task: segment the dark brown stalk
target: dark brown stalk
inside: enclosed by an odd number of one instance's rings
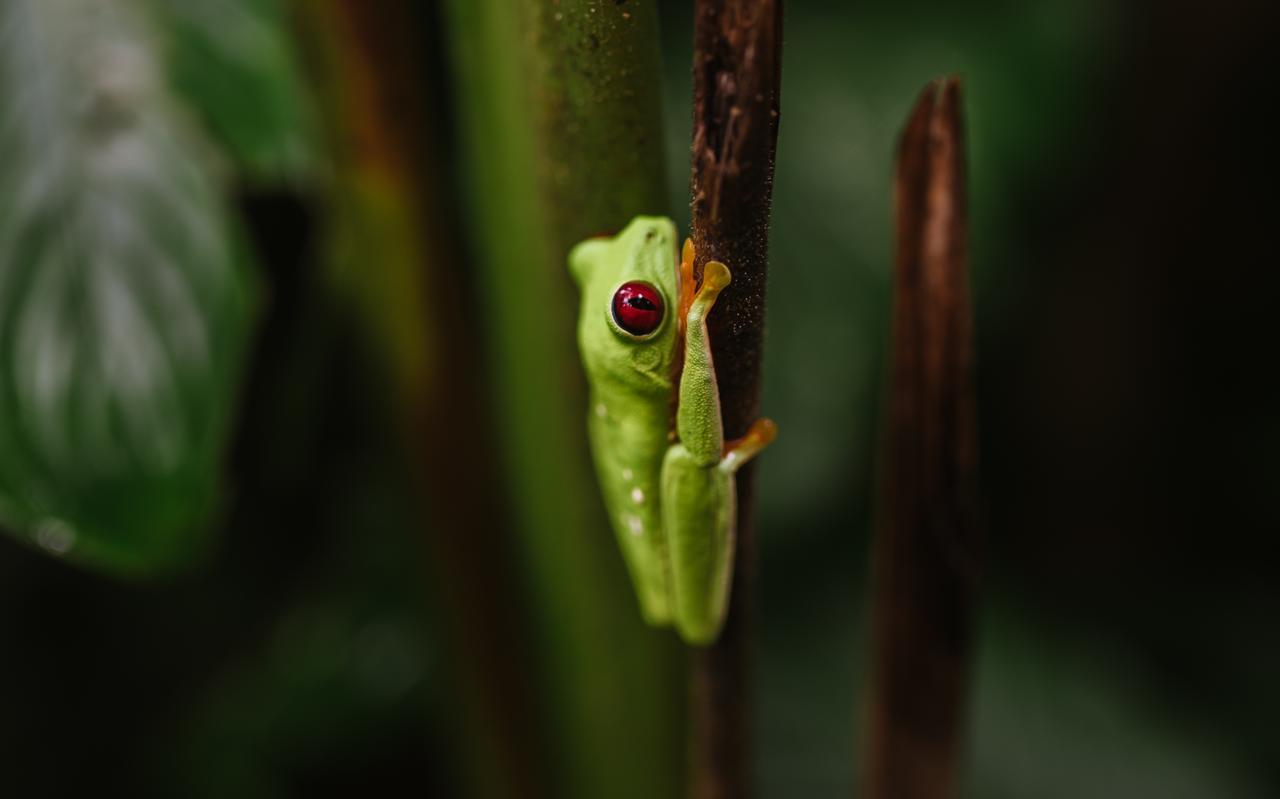
[[[694,114],[692,157],[692,232],[697,254],[696,271],[713,258],[730,266],[733,283],[720,297],[708,321],[727,439],[741,437],[758,414],[768,233],[779,106],[782,0],[698,0],[695,7]],[[734,582],[726,626],[718,642],[696,653],[693,668],[691,720],[691,795],[700,799],[747,796],[750,792],[749,634],[755,565],[754,526],[754,470],[749,464],[738,476],[737,542]]]
[[[962,746],[973,606],[978,567],[976,551],[976,439],[972,386],[972,332],[968,276],[966,188],[959,82],[953,78],[931,82],[918,100],[900,141],[894,191],[896,227],[890,415],[875,550],[874,647],[866,794],[873,799],[938,799],[955,795]]]

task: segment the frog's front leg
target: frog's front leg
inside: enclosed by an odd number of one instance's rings
[[[706,644],[715,640],[723,624],[732,580],[736,499],[734,472],[772,440],[776,429],[768,419],[758,420],[744,438],[725,448],[719,398],[705,320],[721,290],[730,283],[730,272],[722,263],[712,261],[706,265],[702,287],[689,305],[686,319],[684,364],[680,380],[677,425],[679,442],[669,448],[664,459],[661,476],[663,528],[669,544],[673,616],[678,632],[690,644]]]

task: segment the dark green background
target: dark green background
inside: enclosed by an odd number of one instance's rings
[[[962,75],[968,116],[986,576],[973,681],[968,797],[1266,797],[1280,789],[1279,582],[1280,398],[1265,379],[1275,363],[1275,187],[1265,179],[1272,138],[1261,122],[1274,95],[1275,29],[1248,3],[1028,2],[830,4],[788,2],[772,239],[763,406],[782,431],[760,466],[760,606],[756,692],[758,782],[761,796],[850,796],[857,779],[866,650],[867,553],[888,326],[890,176],[895,136],[923,83],[942,72]],[[452,658],[424,581],[432,516],[422,513],[379,394],[389,389],[358,320],[315,268],[325,219],[309,189],[277,184],[246,167],[233,199],[253,243],[266,294],[230,451],[216,553],[194,571],[132,584],[102,577],[0,538],[0,793],[15,796],[236,796],[465,795],[456,699],[443,675]],[[686,228],[691,32],[686,3],[662,4],[670,204]],[[444,35],[428,21],[423,41]]]

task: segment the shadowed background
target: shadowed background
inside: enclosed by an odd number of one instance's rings
[[[193,477],[84,501],[30,489],[44,467],[6,377],[0,448],[0,566],[0,787],[11,796],[78,796],[94,790],[145,796],[507,795],[590,795],[602,785],[654,795],[681,782],[682,655],[667,636],[642,630],[606,529],[597,552],[609,598],[583,616],[558,615],[513,519],[525,511],[508,472],[510,432],[536,399],[508,383],[503,343],[522,336],[559,349],[573,308],[567,274],[506,302],[501,275],[483,268],[489,243],[517,233],[476,219],[508,198],[478,183],[476,85],[462,4],[300,4],[136,2],[119,46],[126,81],[97,95],[128,109],[153,95],[111,94],[149,62],[158,95],[147,114],[206,164],[197,181],[159,154],[135,168],[206,199],[167,210],[220,206],[199,218],[222,232],[219,262],[244,303],[201,315],[231,364],[182,377],[182,408],[215,396],[227,430],[176,455]],[[975,662],[965,795],[976,797],[1265,797],[1280,787],[1277,556],[1280,400],[1263,376],[1273,357],[1273,205],[1260,109],[1273,92],[1275,30],[1251,4],[1016,2],[862,4],[841,12],[798,0],[787,3],[762,405],[782,432],[759,466],[756,778],[761,796],[849,796],[857,783],[866,663],[869,526],[886,368],[893,142],[921,85],[941,72],[963,76],[968,126],[985,574]],[[0,208],[7,219],[67,219],[87,195],[74,181],[46,207],[21,191],[57,152],[12,145],[38,107],[20,97],[59,89],[10,49],[0,71]],[[692,28],[685,3],[664,2],[659,13],[667,208],[687,230]],[[44,220],[29,239],[0,224],[0,369],[16,375],[29,361],[16,319],[40,300],[25,272],[42,243],[76,235]],[[62,528],[39,527],[12,497],[37,496],[86,532],[97,517],[141,531],[131,551],[155,570],[68,563]],[[573,410],[583,403],[580,375],[533,360],[525,365]],[[577,473],[557,468],[582,442],[546,454],[558,496],[590,496]],[[548,626],[603,623],[624,652]],[[574,679],[553,679],[564,643],[574,644]],[[52,20],[93,1],[36,4]],[[626,658],[656,667],[610,681]],[[609,714],[630,702],[647,709],[643,721]],[[564,510],[588,530],[595,506]],[[32,3],[2,0],[6,24]],[[53,27],[56,43],[98,35]],[[163,206],[141,226],[171,230]],[[613,732],[569,746],[595,723]],[[519,123],[483,135],[520,138]],[[578,581],[557,586],[572,607]],[[557,218],[549,242],[573,227]]]

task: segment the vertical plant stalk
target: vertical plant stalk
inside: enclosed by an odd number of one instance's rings
[[[976,546],[976,434],[972,381],[972,325],[968,278],[967,207],[960,89],[957,78],[932,81],[919,98],[900,140],[895,180],[895,255],[890,416],[874,560],[873,628],[875,642],[867,758],[867,796],[877,799],[940,799],[955,795],[962,746],[974,595],[978,574]]]
[[[567,269],[567,252],[578,241],[604,231],[621,230],[635,215],[666,212],[662,151],[661,63],[655,3],[591,0],[453,0],[447,5],[463,153],[464,198],[481,291],[474,314],[485,321],[491,377],[490,409],[501,430],[503,481],[495,489],[509,497],[528,597],[525,607],[537,645],[535,661],[525,665],[534,675],[554,797],[671,796],[680,791],[680,654],[670,637],[645,628],[602,504],[586,440],[586,393],[576,341],[578,298]]]
[[[722,261],[732,272],[732,284],[722,293],[708,320],[727,440],[742,436],[759,412],[768,234],[779,110],[782,0],[700,0],[695,4],[694,109],[692,155],[692,223],[697,275],[708,260]],[[699,798],[747,796],[750,792],[749,632],[752,618],[751,599],[755,584],[754,465],[750,464],[738,474],[737,542],[732,593],[724,632],[715,644],[695,654],[691,691],[691,795]]]
[[[545,796],[545,777],[531,701],[532,681],[519,665],[531,657],[522,630],[518,585],[503,535],[507,509],[490,495],[497,480],[492,426],[486,415],[477,324],[466,311],[470,298],[464,284],[458,232],[450,226],[449,190],[440,131],[431,122],[447,116],[447,101],[431,78],[446,68],[423,54],[438,52],[434,42],[423,44],[439,26],[438,11],[416,7],[412,0],[389,0],[375,4],[346,0],[313,8],[299,2],[298,16],[310,37],[328,95],[335,150],[333,247],[338,288],[359,307],[370,329],[374,353],[384,357],[394,390],[390,403],[406,436],[405,449],[428,524],[426,584],[440,608],[440,625],[452,656],[445,663],[458,717],[456,743],[468,796]]]

